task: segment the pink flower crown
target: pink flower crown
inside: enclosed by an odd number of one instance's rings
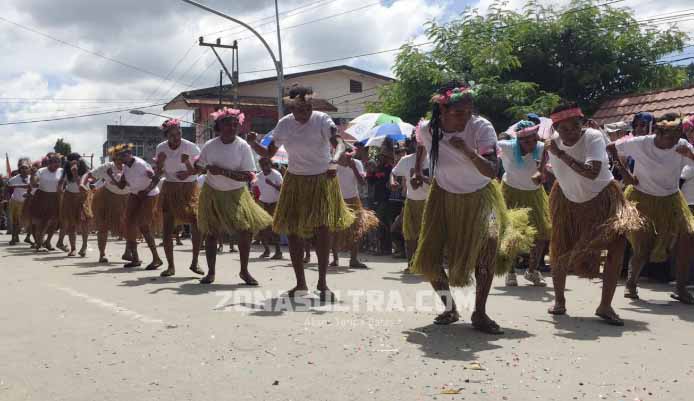
[[[224,108],[210,114],[214,121],[219,121],[228,118],[234,118],[238,121],[239,125],[243,125],[245,118],[244,113],[237,109],[229,108]]]
[[[682,127],[684,131],[686,131],[694,128],[694,114],[693,114],[686,116],[682,123]]]
[[[169,119],[164,122],[161,127],[162,131],[166,131],[172,128],[180,128],[181,124],[181,120],[173,118],[174,119]]]
[[[445,105],[460,102],[467,95],[475,96],[476,92],[471,86],[465,86],[463,87],[455,88],[448,91],[444,94],[437,93],[432,96],[431,101],[433,103],[437,103],[441,105]]]

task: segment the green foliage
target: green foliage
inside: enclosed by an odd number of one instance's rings
[[[621,94],[683,85],[687,80],[687,70],[656,63],[665,55],[682,49],[687,36],[675,28],[659,31],[639,25],[631,10],[598,5],[597,0],[574,0],[565,10],[529,1],[522,12],[507,11],[502,2],[493,3],[485,15],[474,9],[468,9],[457,18],[445,24],[429,22],[426,32],[435,45],[431,53],[423,53],[409,46],[403,47],[395,62],[394,71],[398,81],[381,90],[379,101],[370,106],[371,110],[400,116],[413,124],[430,110],[428,99],[439,85],[451,76],[480,84],[479,112],[493,122],[497,129],[504,129],[527,112],[547,113],[563,98],[575,100],[588,112],[594,111],[605,98]],[[694,73],[694,66],[689,72],[690,78]]]
[[[72,152],[70,143],[66,142],[65,142],[63,138],[59,138],[56,142],[54,146],[54,152],[56,152],[62,155],[66,156]]]

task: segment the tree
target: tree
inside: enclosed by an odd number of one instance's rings
[[[606,98],[620,94],[683,85],[686,80],[686,72],[657,62],[663,56],[682,49],[687,36],[675,27],[660,31],[641,26],[630,10],[598,5],[596,0],[575,0],[564,10],[530,1],[521,13],[507,10],[501,2],[493,3],[485,15],[474,9],[468,9],[458,18],[445,24],[428,23],[426,33],[435,46],[430,53],[421,53],[405,45],[396,59],[394,71],[398,81],[381,90],[379,101],[370,108],[399,116],[413,124],[431,108],[424,102],[441,82],[450,77],[460,78],[479,85],[480,100],[478,105],[480,113],[490,119],[498,129],[503,129],[529,111],[546,114],[563,98],[575,100],[588,112],[594,111]]]
[[[54,150],[55,152],[60,154],[66,156],[72,152],[70,143],[66,142],[63,138],[59,138],[56,142],[54,146]]]

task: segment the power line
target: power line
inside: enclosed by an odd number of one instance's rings
[[[25,124],[48,122],[58,121],[81,118],[96,116],[126,112],[132,110],[138,110],[161,106],[165,105],[167,103],[159,103],[146,106],[136,107],[131,107],[123,109],[107,111],[96,113],[92,113],[79,115],[75,115],[52,118],[33,120],[18,121],[6,122],[0,123],[0,126],[16,125]]]
[[[0,21],[2,21],[26,31],[39,35],[67,46],[74,48],[83,52],[106,60],[131,69],[136,71],[162,79],[170,82],[171,80],[158,74],[139,67],[116,59],[94,51],[86,49],[82,47],[42,32],[28,26],[20,24],[0,16]],[[178,83],[184,86],[184,84]]]

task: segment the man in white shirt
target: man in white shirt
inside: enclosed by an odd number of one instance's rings
[[[635,204],[645,223],[643,229],[628,236],[633,251],[625,293],[625,298],[638,299],[638,281],[643,266],[650,261],[656,263],[665,262],[674,254],[677,267],[677,290],[671,297],[687,304],[694,304],[694,297],[687,290],[688,269],[691,258],[692,238],[694,231],[694,218],[679,187],[680,175],[684,167],[694,167],[694,154],[691,147],[685,139],[680,139],[682,132],[682,124],[678,115],[661,117],[655,126],[655,135],[640,136],[610,144],[607,149],[616,161],[621,157],[629,157],[635,159],[634,179],[636,183],[625,190],[625,198]]]
[[[145,270],[155,270],[164,265],[159,256],[151,228],[153,220],[154,209],[157,204],[157,199],[160,192],[158,186],[160,176],[156,174],[148,163],[132,154],[132,145],[124,145],[119,148],[118,155],[124,162],[123,174],[119,183],[121,189],[127,186],[130,192],[126,209],[126,252],[132,260],[123,267],[130,268],[142,266],[137,250],[137,241],[138,233],[142,234],[152,255],[153,261],[147,266]]]
[[[30,188],[29,176],[30,170],[30,162],[28,158],[23,158],[18,161],[18,174],[8,180],[9,214],[12,225],[12,235],[10,245],[16,245],[19,241],[19,235],[23,225],[22,218],[26,195]],[[27,234],[25,241],[29,239]]]
[[[359,194],[359,188],[366,184],[364,167],[360,161],[354,158],[351,153],[345,153],[338,161],[337,168],[337,175],[342,196],[346,204],[354,213],[356,218],[353,224],[347,229],[334,234],[332,240],[332,249],[333,259],[329,266],[334,267],[339,266],[339,250],[350,251],[349,267],[357,269],[364,269],[369,268],[357,258],[361,241],[366,234],[379,226],[379,219],[373,211],[364,209]]]
[[[273,216],[279,199],[283,180],[282,175],[272,167],[271,159],[267,158],[262,158],[258,161],[262,172],[256,176],[256,184],[260,193],[259,200],[261,204],[267,213]],[[279,241],[279,236],[272,231],[272,227],[269,227],[261,232],[264,251],[260,258],[270,258],[270,250],[269,245],[275,245],[275,252],[271,259],[280,261],[283,257]]]
[[[246,116],[238,110],[225,108],[211,114],[215,121],[214,129],[220,136],[208,141],[203,147],[196,165],[199,169],[204,169],[207,173],[206,180],[200,195],[198,210],[198,223],[201,234],[205,237],[206,257],[208,265],[208,273],[201,281],[202,285],[215,282],[216,271],[217,242],[226,235],[237,234],[240,260],[240,278],[248,285],[257,287],[258,283],[249,272],[248,267],[252,236],[272,225],[272,217],[256,203],[248,190],[248,183],[254,179],[255,164],[251,148],[246,141],[238,136],[239,131],[243,125]]]
[[[192,244],[192,260],[189,268],[194,274],[205,275],[197,263],[201,245],[201,238],[197,223],[197,207],[199,195],[199,190],[197,184],[197,175],[193,163],[200,154],[200,150],[196,144],[182,138],[180,119],[169,119],[163,123],[161,129],[167,140],[159,144],[156,149],[156,172],[165,178],[159,198],[163,220],[163,242],[168,268],[160,274],[164,277],[175,276],[175,265],[173,247],[173,237],[176,226],[183,224],[189,224],[191,228]]]
[[[309,88],[297,86],[291,89],[285,102],[291,112],[280,120],[273,132],[273,139],[267,149],[255,141],[258,135],[250,132],[248,139],[251,146],[262,157],[273,157],[281,146],[285,146],[288,156],[288,172],[285,177],[282,192],[274,215],[273,231],[288,235],[291,258],[297,285],[287,293],[291,297],[308,290],[305,277],[303,259],[298,256],[304,254],[304,241],[314,238],[319,267],[319,275],[317,287],[321,300],[334,300],[335,296],[327,286],[327,272],[329,260],[330,234],[348,228],[353,222],[355,217],[346,206],[342,198],[336,176],[336,164],[345,149],[344,143],[337,133],[337,128],[327,114],[313,110],[311,102],[313,91]],[[331,154],[333,146],[336,150]]]
[[[611,305],[620,271],[626,245],[625,234],[641,227],[641,221],[635,208],[627,202],[609,170],[608,160],[602,133],[596,130],[583,127],[583,113],[575,103],[564,103],[553,110],[551,117],[557,133],[544,144],[549,153],[549,158],[556,181],[550,195],[550,206],[552,225],[550,251],[555,299],[555,305],[548,310],[549,314],[562,315],[566,313],[565,285],[567,273],[572,272],[582,277],[595,278],[600,276],[600,258],[602,250],[607,249],[608,253],[604,269],[601,301],[595,313],[609,324],[619,326],[624,324]]]
[[[530,121],[524,120],[516,124],[515,133],[516,137],[511,140],[498,141],[497,145],[505,172],[502,178],[502,191],[507,207],[513,209],[528,208],[530,223],[537,231],[533,248],[530,253],[527,270],[524,277],[535,286],[545,287],[546,283],[539,270],[540,265],[551,232],[548,198],[541,181],[542,174],[539,170],[539,166],[544,153],[544,143],[538,143],[539,138],[538,134],[539,126]],[[519,286],[514,269],[506,276],[506,286]]]

